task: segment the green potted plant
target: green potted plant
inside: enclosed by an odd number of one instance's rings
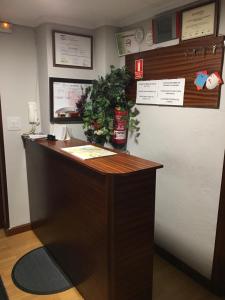
[[[110,72],[105,77],[101,77],[93,82],[93,86],[86,89],[83,97],[78,104],[78,108],[83,118],[85,134],[89,142],[103,145],[107,142],[109,142],[115,147],[122,148],[126,144],[127,132],[128,130],[135,134],[135,139],[137,140],[140,128],[138,126],[139,122],[136,118],[139,112],[135,107],[134,109],[135,102],[127,98],[125,91],[131,80],[131,75],[126,68],[127,67],[119,68],[112,66]]]

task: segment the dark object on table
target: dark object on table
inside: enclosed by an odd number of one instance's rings
[[[56,141],[55,135],[48,134],[47,136],[47,140],[54,141]]]

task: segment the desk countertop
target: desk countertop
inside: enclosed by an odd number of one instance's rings
[[[118,154],[116,155],[104,157],[90,159],[86,160],[82,160],[62,150],[62,148],[78,146],[84,145],[88,145],[89,143],[83,141],[78,139],[72,139],[68,141],[49,141],[44,139],[42,140],[37,140],[33,142],[36,143],[56,152],[61,155],[73,161],[78,162],[83,165],[90,169],[94,170],[102,174],[126,174],[146,170],[162,168],[163,167],[161,164],[151,161],[147,160],[131,155],[114,150],[107,149],[114,152],[118,152]]]

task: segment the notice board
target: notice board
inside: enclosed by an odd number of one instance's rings
[[[218,37],[209,37],[199,38],[191,41],[183,42],[178,45],[152,50],[126,56],[126,65],[129,71],[134,75],[135,71],[135,60],[141,58],[144,60],[143,71],[144,75],[143,80],[153,80],[168,79],[185,78],[184,107],[215,108],[219,108],[221,85],[211,91],[205,88],[203,90],[197,91],[194,81],[196,77],[196,73],[200,71],[207,70],[209,74],[217,71],[222,75],[224,55],[224,39],[223,35]],[[133,79],[133,80],[127,91],[128,96],[132,99],[136,99],[136,92],[137,80]]]

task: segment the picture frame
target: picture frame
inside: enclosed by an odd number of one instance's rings
[[[187,40],[190,40],[198,38],[212,36],[216,36],[218,32],[218,1],[210,1],[203,4],[181,11],[181,28],[180,41],[183,42]]]
[[[72,123],[82,123],[82,117],[78,111],[77,104],[81,98],[85,91],[88,86],[92,86],[93,82],[92,80],[59,78],[51,77],[49,79],[50,107],[50,122],[53,123],[65,124]]]
[[[126,55],[140,52],[140,46],[137,40],[136,39],[136,30],[138,29],[131,29],[131,30],[123,32],[120,32],[116,33],[116,41],[118,53],[119,56],[126,56]]]
[[[66,32],[62,31],[58,31],[54,30],[52,33],[52,39],[53,59],[53,63],[54,67],[72,68],[85,69],[93,69],[93,37],[88,35],[84,35],[73,33]]]
[[[154,44],[157,44],[165,42],[172,40],[174,40],[180,37],[180,16],[179,12],[174,12],[172,13],[167,13],[157,17],[153,18],[152,22],[153,34],[153,40]]]

